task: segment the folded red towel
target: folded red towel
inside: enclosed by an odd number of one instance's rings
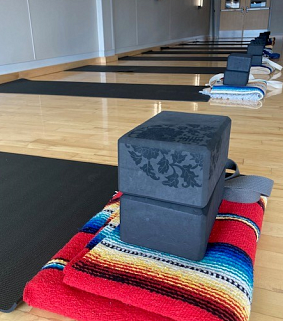
[[[95,295],[70,287],[63,283],[63,271],[68,262],[74,258],[79,253],[80,253],[99,230],[110,223],[117,204],[117,196],[103,209],[105,210],[97,215],[85,225],[81,232],[77,233],[53,258],[26,286],[24,293],[24,301],[31,306],[57,313],[77,320],[88,321],[123,321],[127,320],[140,321],[148,320],[151,321],[168,321],[172,320],[138,308],[133,307],[118,301],[109,299]]]
[[[223,201],[210,238],[210,242],[205,260],[200,262],[194,262],[122,243],[119,238],[119,194],[100,212],[60,251],[43,268],[27,285],[24,294],[24,300],[32,306],[58,313],[74,319],[85,321],[131,320],[168,321],[176,320],[197,321],[201,320],[212,321],[227,320],[232,321],[247,320],[249,316],[253,284],[253,265],[256,249],[256,242],[259,236],[265,204],[264,199],[254,204],[240,204]],[[63,283],[63,280],[72,286]]]
[[[94,238],[89,244],[87,250],[75,258],[66,268],[64,272],[64,282],[69,285],[91,293],[117,300],[173,319],[178,321],[195,320],[217,321],[221,320],[234,321],[247,321],[250,314],[253,285],[253,266],[256,250],[256,244],[259,237],[265,204],[263,198],[259,203],[249,204],[242,204],[223,201],[211,234],[206,255],[202,261],[196,262],[125,243],[120,240],[119,233],[119,217],[115,218],[111,229],[106,230],[102,238]]]

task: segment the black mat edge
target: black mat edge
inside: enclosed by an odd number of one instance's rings
[[[88,65],[84,66],[67,70],[65,71],[74,72],[112,72],[117,73],[115,72],[124,73],[154,73],[159,74],[157,73],[166,74],[215,74],[224,72],[226,68],[224,67],[196,67],[194,66],[190,67],[184,66],[186,67],[172,66],[136,66],[114,65],[105,66],[95,65]]]
[[[44,81],[21,79],[19,79],[14,81],[0,85],[0,93],[48,95],[81,97],[114,98],[148,100],[184,101],[206,102],[209,100],[209,96],[198,93],[206,86],[178,85],[139,84],[117,83],[107,83],[85,82],[50,81]],[[174,92],[173,96],[170,95]]]
[[[142,54],[158,55],[162,54],[171,55],[183,55],[204,54],[210,54],[208,55],[216,54],[223,54],[228,55],[234,53],[246,53],[247,51],[248,50],[234,51],[228,51],[230,50],[224,51],[202,51],[196,51],[174,50],[170,51],[164,50],[165,51],[159,50],[161,51],[151,51],[143,52]]]

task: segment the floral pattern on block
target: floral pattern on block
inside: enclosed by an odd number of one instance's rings
[[[191,144],[195,145],[206,146],[219,128],[210,126],[197,124],[184,124],[180,125],[164,124],[159,125],[153,125],[145,127],[137,128],[130,132],[128,136],[132,138],[148,139],[153,140],[173,142],[187,144]]]
[[[169,187],[178,188],[182,186],[184,188],[193,187],[202,187],[202,181],[199,174],[203,171],[203,156],[198,153],[190,153],[182,151],[152,148],[126,144],[126,147],[132,159],[139,168],[149,177],[154,180],[161,180],[162,184]]]
[[[129,137],[134,138],[146,139],[153,140],[173,142],[185,144],[197,145],[202,146],[207,146],[212,138],[213,138],[219,127],[197,124],[180,124],[182,125],[174,124],[161,124],[159,125],[153,125],[145,127],[138,128],[133,130],[129,135]],[[218,162],[219,157],[221,149],[222,142],[223,141],[219,140],[214,148],[211,152],[211,156],[209,174],[209,179],[211,178]],[[146,171],[153,173],[153,171],[150,165],[145,166]],[[151,174],[153,179],[155,179],[156,175]],[[193,167],[189,169],[191,172],[195,165],[191,165]],[[173,172],[174,178],[178,178]],[[133,155],[133,158],[137,157]],[[203,157],[202,160],[203,163]]]

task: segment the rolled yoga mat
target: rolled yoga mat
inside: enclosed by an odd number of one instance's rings
[[[80,97],[91,97],[114,98],[139,99],[158,100],[187,101],[208,101],[209,97],[198,92],[205,88],[202,86],[176,85],[157,85],[114,83],[101,83],[79,82],[53,81],[32,81],[24,79],[21,79],[7,83],[0,84],[0,93],[28,94],[45,95],[73,96]]]
[[[201,57],[195,56],[188,57],[170,56],[166,56],[160,57],[154,56],[156,57],[148,56],[127,56],[119,58],[119,60],[123,60],[142,61],[224,61],[226,62],[228,58],[228,56],[226,57],[208,57],[210,56],[205,57],[199,56]]]
[[[153,51],[151,51],[144,52],[141,54],[151,54],[149,55],[156,54],[158,55],[163,54],[167,54],[165,55],[174,54],[178,55],[183,54],[188,54],[186,55],[195,54],[228,54],[228,55],[232,53],[245,53],[247,52],[246,48],[245,50],[231,51],[233,50],[224,51],[226,50],[220,51],[216,50],[208,51],[196,51],[174,50]]]
[[[1,219],[0,230],[0,282],[1,286],[0,297],[0,312],[11,312],[21,300],[25,285],[52,256],[77,232],[79,228],[104,206],[117,188],[117,167],[97,164],[13,154],[0,152],[0,215]]]
[[[68,70],[67,71],[90,72],[122,72],[129,73],[127,72],[136,73],[156,73],[177,74],[214,74],[223,73],[226,68],[224,67],[167,67],[159,66],[161,67],[149,66],[112,66],[88,65],[85,66]]]

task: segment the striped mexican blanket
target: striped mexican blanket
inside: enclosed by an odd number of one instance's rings
[[[120,194],[118,194],[107,204],[103,210],[92,219],[59,251],[25,287],[24,296],[24,301],[32,306],[63,315],[70,318],[82,321],[124,321],[128,320],[139,321],[168,321],[172,320],[150,312],[128,305],[122,303],[122,302],[95,295],[66,285],[63,281],[64,271],[67,265],[79,254],[87,250],[86,246],[99,232],[111,222],[112,218],[116,216],[119,208],[119,198]]]
[[[200,93],[208,95],[213,99],[231,100],[250,101],[260,101],[265,97],[267,89],[267,83],[263,80],[261,81],[248,83],[247,86],[229,86],[221,84],[214,85],[210,88],[204,88]]]
[[[260,109],[263,105],[262,101],[251,101],[233,100],[214,99],[213,99],[209,101],[210,106],[216,106],[229,107],[234,108],[234,107],[238,108],[238,107],[242,108],[253,109]]]
[[[135,246],[122,242],[119,237],[119,193],[103,210],[84,226],[82,230],[60,251],[43,268],[34,279],[27,284],[23,299],[30,305],[80,320],[131,320],[168,321],[172,320],[241,321],[248,320],[251,308],[253,284],[253,265],[266,202],[265,197],[255,204],[243,204],[223,201],[211,234],[205,258],[199,262],[190,261],[179,257]]]

